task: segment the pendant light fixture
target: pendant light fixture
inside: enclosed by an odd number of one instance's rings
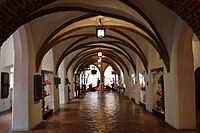
[[[96,29],[96,34],[97,38],[101,38],[100,39],[105,37],[105,30],[106,30],[101,21],[101,20],[100,18],[99,23]]]
[[[98,52],[98,56],[101,57],[102,56],[102,52]]]

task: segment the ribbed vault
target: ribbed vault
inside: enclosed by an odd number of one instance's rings
[[[68,44],[56,62],[56,71],[62,61],[62,60],[72,52],[89,48],[95,49],[97,47],[101,47],[97,44],[100,42],[110,45],[109,49],[111,49],[127,58],[134,69],[136,70],[134,62],[130,55],[129,50],[135,53],[139,58],[143,64],[144,68],[148,71],[148,62],[146,58],[144,50],[141,46],[133,36],[141,38],[154,47],[157,52],[158,52],[166,67],[168,72],[170,71],[170,59],[166,45],[157,27],[152,20],[134,1],[124,0],[113,0],[121,9],[114,8],[114,5],[109,5],[109,8],[102,8],[106,10],[101,10],[93,6],[77,0],[73,4],[66,0],[66,4],[62,4],[59,0],[13,0],[15,1],[5,0],[4,2],[0,2],[0,45],[19,27],[24,24],[38,19],[43,16],[47,16],[54,13],[65,12],[69,14],[73,12],[77,13],[75,17],[65,21],[61,24],[55,27],[44,40],[41,44],[37,44],[36,70],[38,71],[42,60],[45,54],[51,49],[63,43]],[[199,0],[184,0],[180,1],[162,0],[155,0],[158,2],[172,10],[182,18],[193,30],[200,40],[200,4]],[[93,33],[91,34],[97,25],[91,24],[83,25],[81,22],[100,15],[110,19],[120,20],[118,24],[105,24],[106,27],[110,32],[105,39],[97,41]],[[134,14],[138,15],[139,17],[132,16],[127,12],[123,12],[128,8]],[[112,55],[108,53],[109,56],[116,57],[116,61],[122,59],[116,55]],[[75,23],[81,23],[77,26],[73,28],[68,28]],[[106,3],[102,1],[102,6]],[[74,61],[78,59],[73,57]],[[123,49],[122,45],[127,48]],[[126,62],[121,64],[126,65]],[[121,24],[122,20],[124,24]],[[104,48],[109,48],[104,46]],[[91,39],[91,41],[87,40]]]

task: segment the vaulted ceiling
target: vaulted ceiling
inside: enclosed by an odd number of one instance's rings
[[[105,61],[109,58],[115,63],[125,67],[126,70],[131,69],[135,71],[137,69],[135,63],[138,57],[143,65],[145,70],[148,72],[148,48],[152,47],[157,51],[164,63],[168,71],[170,71],[170,59],[169,54],[171,41],[168,36],[172,33],[175,22],[178,14],[190,27],[200,40],[200,0],[148,0],[144,1],[130,0],[113,0],[105,1],[79,0],[69,1],[71,0],[4,0],[0,2],[0,45],[19,27],[24,24],[29,23],[32,32],[37,55],[36,60],[36,69],[38,70],[44,56],[51,48],[53,51],[56,70],[58,70],[59,66],[64,59],[70,57],[71,61],[69,66],[73,64],[76,66],[85,62],[80,60],[88,55],[85,59],[89,60],[101,49],[106,52],[103,54],[106,56]],[[95,28],[97,27],[99,20],[102,20],[102,24],[106,27],[106,38],[100,39],[95,36]],[[127,65],[131,63],[131,67]],[[166,27],[165,23],[169,24]]]

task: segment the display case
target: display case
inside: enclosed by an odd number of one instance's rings
[[[51,114],[52,116],[53,108],[52,110],[53,106],[53,94],[52,96],[53,92],[53,72],[44,70],[42,70],[42,78],[43,82],[42,101],[43,102],[42,107],[43,115],[43,119],[47,119]]]
[[[140,105],[144,107],[145,109],[146,105],[146,89],[145,76],[144,77],[145,73],[143,72],[141,73],[139,73],[139,78],[140,92]]]
[[[164,93],[164,82],[163,78],[164,74],[163,72],[163,68],[159,68],[151,70],[151,78],[152,82],[151,83],[153,91],[153,113],[157,116],[162,119],[165,119],[165,110]]]

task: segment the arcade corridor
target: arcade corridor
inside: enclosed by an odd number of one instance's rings
[[[33,133],[109,133],[167,133],[197,133],[197,130],[185,131],[179,131],[174,129],[164,122],[146,111],[140,106],[136,105],[130,100],[122,94],[119,94],[110,92],[106,93],[100,91],[98,92],[89,92],[79,99],[72,100],[69,104],[62,105],[60,110],[47,120],[45,120],[35,129],[30,132]],[[6,133],[10,132],[11,127],[11,113],[7,112],[9,113],[0,116],[0,133]]]

